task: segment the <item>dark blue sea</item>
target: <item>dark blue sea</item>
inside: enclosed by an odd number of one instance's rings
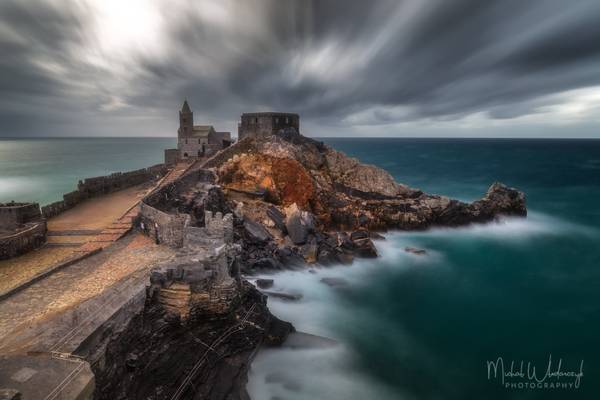
[[[495,180],[523,190],[527,195],[529,214],[528,219],[507,219],[493,224],[418,232],[388,232],[385,241],[379,241],[380,258],[360,261],[349,267],[316,268],[314,273],[295,271],[275,274],[275,290],[302,292],[303,298],[296,303],[269,299],[270,309],[280,317],[292,321],[297,329],[333,338],[340,343],[334,348],[305,350],[293,349],[261,351],[253,364],[248,388],[254,400],[333,399],[337,400],[392,399],[599,399],[600,391],[600,141],[589,140],[397,139],[323,139],[326,143],[354,157],[388,170],[397,180],[430,193],[442,194],[470,202],[481,197]],[[94,139],[0,140],[0,200],[35,200],[44,203],[58,199],[62,192],[74,189],[77,179],[161,162],[163,148],[174,146],[174,139],[139,139]],[[332,288],[320,282],[323,277],[342,277],[349,282],[345,287]],[[424,257],[405,253],[406,245],[426,249]],[[504,363],[505,374],[503,383],[500,360]]]
[[[385,168],[399,181],[429,192],[469,201],[480,198],[495,180],[523,190],[527,195],[529,217],[458,229],[437,229],[419,233],[391,232],[378,244],[382,257],[350,266],[316,270],[316,274],[292,272],[273,277],[279,289],[304,293],[299,305],[270,300],[270,306],[280,317],[290,319],[298,329],[331,337],[341,342],[337,349],[262,351],[253,365],[250,387],[254,399],[593,399],[600,397],[600,141],[586,140],[349,139],[325,139],[326,143],[363,161]],[[350,282],[348,287],[333,289],[320,282],[321,277],[343,277]],[[427,250],[425,257],[404,253],[406,245]],[[502,384],[499,357],[504,363],[507,376],[511,371]],[[564,375],[583,372],[582,377]]]

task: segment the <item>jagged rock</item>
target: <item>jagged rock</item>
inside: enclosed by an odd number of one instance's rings
[[[285,223],[285,218],[286,218],[285,214],[280,211],[277,207],[271,206],[267,209],[266,213],[269,218],[273,221],[275,227],[277,227],[281,232],[285,234],[287,233],[287,229]]]
[[[260,224],[248,218],[244,218],[243,225],[246,233],[249,240],[255,242],[266,242],[272,239],[271,234]]]
[[[272,287],[274,283],[274,280],[272,279],[257,279],[256,282],[257,287],[261,288],[262,289],[267,289]]]
[[[350,239],[354,242],[358,240],[366,239],[370,238],[370,235],[368,231],[364,230],[358,230],[353,232],[352,232],[350,236]]]
[[[285,222],[287,231],[290,238],[295,245],[305,244],[309,233],[313,232],[315,228],[314,216],[308,212],[300,210],[296,204],[296,202],[285,209],[286,215],[286,222]]]
[[[254,261],[249,264],[252,269],[269,270],[280,270],[283,268],[283,264],[274,258],[270,257],[264,257]]]
[[[370,232],[370,238],[376,240],[386,240],[385,236],[382,235],[376,232]]]
[[[264,341],[265,344],[271,346],[281,346],[285,342],[289,335],[294,333],[296,331],[292,324],[286,321],[283,321],[278,318],[274,316],[271,316],[269,330],[266,335]]]
[[[279,247],[275,252],[277,257],[283,265],[290,266],[299,266],[304,264],[304,258],[299,254],[289,247],[283,246],[285,247]]]
[[[318,263],[325,266],[334,264],[340,261],[335,251],[327,247],[322,247],[319,251],[318,253],[317,260]]]
[[[378,257],[377,249],[373,243],[369,238],[365,238],[354,241],[355,247],[354,252],[358,257],[367,258],[374,258]]]
[[[305,261],[310,264],[315,263],[317,260],[317,254],[318,248],[316,242],[313,241],[306,244],[301,247],[300,248],[300,253],[304,258]]]

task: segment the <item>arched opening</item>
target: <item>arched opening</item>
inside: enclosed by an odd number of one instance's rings
[[[188,153],[186,151],[184,154],[184,158],[187,158],[188,157]]]

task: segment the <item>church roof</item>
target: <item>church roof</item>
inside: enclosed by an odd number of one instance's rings
[[[207,137],[210,133],[211,131],[215,132],[213,126],[209,125],[195,125],[194,127],[193,125],[192,137]]]
[[[181,111],[187,113],[191,113],[191,110],[188,104],[187,99],[185,99],[183,104],[182,109]]]

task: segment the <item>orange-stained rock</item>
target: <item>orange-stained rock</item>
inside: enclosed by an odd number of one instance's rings
[[[314,187],[311,177],[302,164],[295,160],[279,158],[260,154],[245,154],[227,162],[218,171],[220,182],[225,188],[251,192],[262,190],[267,190],[273,199],[285,206],[295,203],[304,208],[310,208],[310,203],[314,198]]]

